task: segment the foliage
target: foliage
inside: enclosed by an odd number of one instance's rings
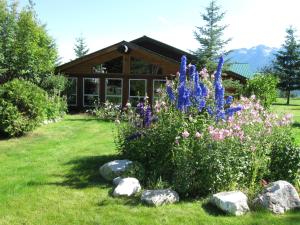
[[[231,79],[227,79],[223,80],[223,85],[225,89],[225,96],[229,96],[231,95],[236,98],[238,98],[242,95],[244,86],[240,82],[239,80],[233,80],[230,78]]]
[[[296,184],[297,180],[299,180],[300,170],[300,148],[294,145],[292,135],[290,130],[284,130],[277,133],[274,137],[274,143],[272,147],[271,156],[270,154],[271,159],[270,168],[270,180],[286,180],[292,183]]]
[[[0,67],[2,73],[0,73],[0,82],[2,83],[17,78],[22,78],[33,82],[39,84],[43,78],[45,76],[53,71],[55,67],[55,63],[57,59],[57,52],[55,44],[52,38],[47,33],[45,26],[39,22],[31,1],[29,5],[18,11],[18,5],[15,0],[9,7],[6,0],[1,0],[0,3]]]
[[[80,38],[76,38],[76,42],[74,47],[74,51],[77,59],[78,58],[79,58],[87,54],[89,51],[85,42],[85,39],[82,37],[78,37]]]
[[[201,80],[193,65],[189,67],[189,76],[186,75],[186,58],[182,57],[179,80],[177,88],[169,80],[166,92],[169,98],[162,98],[154,107],[151,123],[147,124],[147,111],[149,107],[146,103],[140,104],[136,120],[129,123],[120,125],[116,142],[119,150],[123,157],[139,162],[145,167],[146,186],[150,185],[159,180],[166,182],[183,196],[205,195],[225,190],[230,190],[238,188],[246,189],[251,197],[259,188],[260,180],[269,177],[272,173],[269,165],[274,165],[276,157],[270,159],[270,155],[277,147],[274,140],[288,129],[291,122],[291,115],[280,117],[265,110],[258,99],[254,95],[249,99],[244,97],[238,102],[234,102],[231,96],[224,98],[224,88],[222,84],[221,73],[223,62],[221,58],[212,84],[208,85],[210,81],[201,74]],[[294,176],[297,171],[292,164],[288,168]],[[284,141],[287,145],[292,142]],[[276,167],[271,169],[276,171]]]
[[[299,42],[296,38],[295,34],[296,30],[292,27],[289,27],[286,31],[287,35],[286,36],[285,43],[282,45],[282,49],[275,54],[276,58],[274,62],[274,69],[276,73],[280,79],[279,86],[280,89],[287,92],[287,104],[289,104],[290,98],[290,91],[300,89],[300,46]]]
[[[251,95],[255,95],[261,102],[264,107],[268,108],[270,107],[272,103],[276,101],[277,94],[277,90],[278,78],[274,76],[271,74],[256,74],[255,76],[247,81],[247,84],[244,90],[244,95],[250,97]]]
[[[196,40],[200,43],[200,47],[195,53],[197,57],[197,65],[201,68],[205,67],[211,72],[215,70],[216,66],[215,60],[221,55],[225,53],[224,48],[230,41],[231,39],[222,40],[223,33],[227,26],[228,25],[220,25],[220,24],[224,17],[225,13],[220,11],[220,6],[218,6],[216,1],[212,0],[207,8],[205,13],[201,14],[202,18],[206,24],[201,27],[196,27],[198,31],[194,31],[194,35]]]
[[[47,93],[42,89],[30,82],[19,79],[15,79],[11,81],[4,84],[0,89],[0,132],[2,135],[13,136],[18,136],[22,135],[27,132],[31,131],[43,122],[44,120],[55,119],[63,116],[66,110],[66,104],[64,100],[58,96],[49,97]]]
[[[41,87],[45,90],[51,95],[59,95],[64,92],[68,84],[68,80],[65,76],[58,74],[59,75],[53,74],[49,74],[51,75],[47,75],[41,82],[40,87]]]
[[[0,88],[1,107],[0,118],[1,116],[0,125],[1,133],[11,136],[19,136],[27,132],[32,130],[36,127],[42,122],[45,117],[45,110],[44,106],[47,101],[47,95],[45,91],[33,84],[27,81],[19,80],[15,79],[15,80],[6,83]]]

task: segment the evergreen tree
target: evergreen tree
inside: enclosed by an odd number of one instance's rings
[[[274,69],[280,80],[279,85],[280,89],[286,92],[287,96],[287,105],[289,105],[290,99],[290,94],[292,90],[300,89],[300,45],[296,38],[296,31],[291,25],[286,31],[287,34],[285,40],[284,44],[282,45],[282,49],[278,51],[275,55],[275,59],[273,63]]]
[[[54,71],[56,61],[58,56],[56,46],[52,38],[48,35],[44,25],[40,23],[34,10],[32,1],[29,1],[29,5],[18,11],[18,6],[17,1],[13,1],[12,5],[8,5],[6,0],[0,0],[0,68],[2,72],[0,78],[0,83],[2,83],[12,79],[21,77],[37,84],[39,84],[43,78]]]
[[[76,57],[79,58],[87,54],[89,51],[85,42],[85,39],[82,37],[80,37],[76,39],[76,41],[74,49]]]
[[[210,71],[215,70],[216,66],[216,60],[219,56],[223,54],[227,54],[224,49],[226,45],[232,40],[230,39],[223,40],[222,36],[227,25],[220,25],[220,23],[223,19],[225,14],[224,12],[220,12],[221,8],[217,4],[216,0],[212,0],[206,8],[206,12],[201,15],[205,23],[205,25],[201,27],[196,27],[198,31],[194,31],[194,35],[196,40],[200,43],[200,48],[196,50],[195,55],[196,53],[197,59],[197,63],[200,68],[206,67]]]

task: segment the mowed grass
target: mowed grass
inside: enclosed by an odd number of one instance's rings
[[[293,126],[293,133],[295,137],[297,144],[300,145],[300,98],[292,98],[290,101],[290,105],[286,105],[286,99],[282,98],[278,98],[276,102],[272,105],[271,109],[275,112],[279,114],[289,113],[293,114],[294,117],[293,118],[294,121]]]
[[[111,197],[112,185],[101,178],[98,172],[100,165],[117,157],[113,137],[114,124],[99,121],[84,115],[72,115],[57,123],[43,126],[25,137],[8,140],[0,140],[0,225],[7,225],[134,225],[186,224],[190,225],[203,224],[215,225],[230,224],[248,225],[261,224],[289,224],[300,225],[300,211],[289,212],[284,215],[274,215],[265,211],[253,212],[241,217],[236,217],[225,215],[212,207],[203,200],[198,199],[186,201],[182,201],[178,204],[155,208],[142,205],[138,198],[115,198]]]

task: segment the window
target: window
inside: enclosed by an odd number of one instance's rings
[[[69,106],[77,106],[77,78],[73,77],[69,77],[68,79],[69,83],[69,85],[67,89],[67,102]]]
[[[122,83],[122,79],[112,78],[107,78],[106,80],[106,84],[105,91],[106,89],[105,96],[106,100],[115,104],[117,104],[121,105],[122,103],[122,88],[123,84]]]
[[[142,79],[130,79],[129,82],[129,101],[133,104],[131,105],[136,106],[139,102],[140,101],[145,98],[146,94],[146,84],[147,84],[146,80]]]
[[[158,100],[161,95],[161,93],[165,91],[165,88],[166,80],[153,80],[153,100],[154,104],[156,100]]]
[[[123,63],[123,56],[116,58],[109,61],[105,62],[101,64],[94,65],[92,69],[92,72],[95,73],[122,73]]]
[[[138,58],[131,57],[130,64],[131,69],[130,73],[133,74],[150,75],[162,75],[162,68],[157,64],[152,64],[145,61],[141,59],[136,59]]]
[[[97,78],[84,78],[83,81],[83,106],[94,106],[94,105],[99,103],[99,79]]]

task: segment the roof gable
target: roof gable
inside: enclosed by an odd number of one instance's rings
[[[129,42],[132,43],[133,43],[144,48],[152,51],[164,56],[172,59],[178,62],[182,61],[181,60],[182,55],[186,55],[189,60],[191,60],[195,59],[195,56],[189,53],[169,45],[151,38],[146,36],[143,36],[139,38],[131,41]]]

